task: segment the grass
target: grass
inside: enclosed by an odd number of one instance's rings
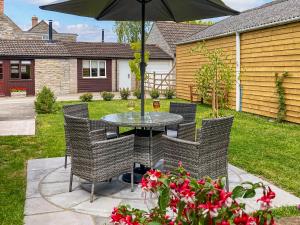
[[[230,162],[235,165],[264,178],[292,193],[300,197],[300,165],[299,161],[300,149],[300,125],[270,122],[268,119],[244,113],[239,113],[229,110],[224,110],[222,113],[226,115],[234,114],[235,119],[232,131],[231,141],[229,153]],[[62,112],[55,114],[37,116],[37,135],[34,137],[0,137],[0,225],[19,225],[23,224],[23,214],[25,198],[26,182],[26,163],[28,159],[64,156],[64,144],[63,117]],[[97,119],[107,114],[128,111],[127,106],[127,101],[118,100],[110,102],[97,101],[89,103],[90,114],[91,118]],[[298,210],[294,207],[276,209],[275,211],[278,216],[291,216],[300,215]],[[197,111],[197,121],[199,125],[203,118],[210,117],[211,111],[207,106],[199,105]],[[161,111],[167,111],[169,106],[169,100],[161,100]],[[147,100],[146,111],[152,111],[151,100]],[[136,101],[137,107],[140,103]],[[138,106],[135,110],[139,110]]]

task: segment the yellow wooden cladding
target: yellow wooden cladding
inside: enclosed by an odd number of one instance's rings
[[[242,110],[245,112],[276,118],[278,107],[278,98],[275,85],[275,73],[289,72],[289,76],[284,80],[284,85],[286,92],[287,115],[286,120],[291,122],[300,123],[300,22],[296,23],[283,25],[266,29],[258,30],[241,34],[241,76],[240,76],[242,88]],[[199,53],[195,54],[190,50],[196,47],[198,43],[191,43],[177,46],[177,94],[179,98],[190,99],[188,85],[195,82],[195,73],[207,60]],[[222,48],[228,56],[233,67],[235,70],[235,57],[236,51],[235,47],[236,43],[235,35],[231,36],[207,40],[205,42],[208,49],[218,48]],[[235,84],[232,91],[229,95],[229,101],[232,108],[235,108]]]
[[[179,45],[177,47],[176,78],[176,87],[177,97],[190,100],[189,84],[195,84],[195,75],[197,71],[201,68],[201,66],[207,63],[207,59],[203,55],[198,52],[193,51],[198,45],[198,43],[192,43],[194,44]],[[225,53],[228,57],[228,61],[233,67],[235,73],[235,36],[229,36],[231,37],[226,37],[205,42],[206,47],[209,49],[219,48],[223,49]],[[230,107],[235,108],[235,89],[233,92],[229,94],[229,103]],[[235,74],[233,79],[235,80]],[[235,82],[233,85],[235,86]]]

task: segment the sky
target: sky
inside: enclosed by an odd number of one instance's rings
[[[33,15],[38,17],[40,21],[42,19],[46,21],[52,19],[54,27],[58,32],[71,33],[78,33],[78,41],[101,41],[101,30],[104,29],[105,31],[105,42],[116,42],[116,35],[114,32],[114,22],[103,22],[97,21],[91,18],[87,18],[81,17],[46,11],[39,9],[39,5],[47,4],[55,1],[53,0],[5,0],[5,14],[11,18],[16,24],[24,30],[28,30],[31,26],[31,18]],[[236,10],[241,11],[249,9],[263,4],[272,1],[270,0],[223,0],[226,4]]]

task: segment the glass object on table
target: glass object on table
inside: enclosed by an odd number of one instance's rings
[[[135,102],[133,100],[129,100],[127,106],[128,109],[131,113],[132,114],[132,113],[135,108]],[[132,115],[130,116],[132,117]]]
[[[160,109],[160,100],[153,100],[153,105],[154,111],[158,112]]]

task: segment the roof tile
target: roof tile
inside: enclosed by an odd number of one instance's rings
[[[204,30],[197,33],[181,41],[176,42],[179,43],[187,43],[216,37],[221,36],[232,34],[236,32],[243,32],[247,30],[256,29],[263,27],[266,27],[283,23],[298,21],[300,20],[300,0],[279,0],[268,3],[256,8],[242,12],[240,15],[229,17]]]

